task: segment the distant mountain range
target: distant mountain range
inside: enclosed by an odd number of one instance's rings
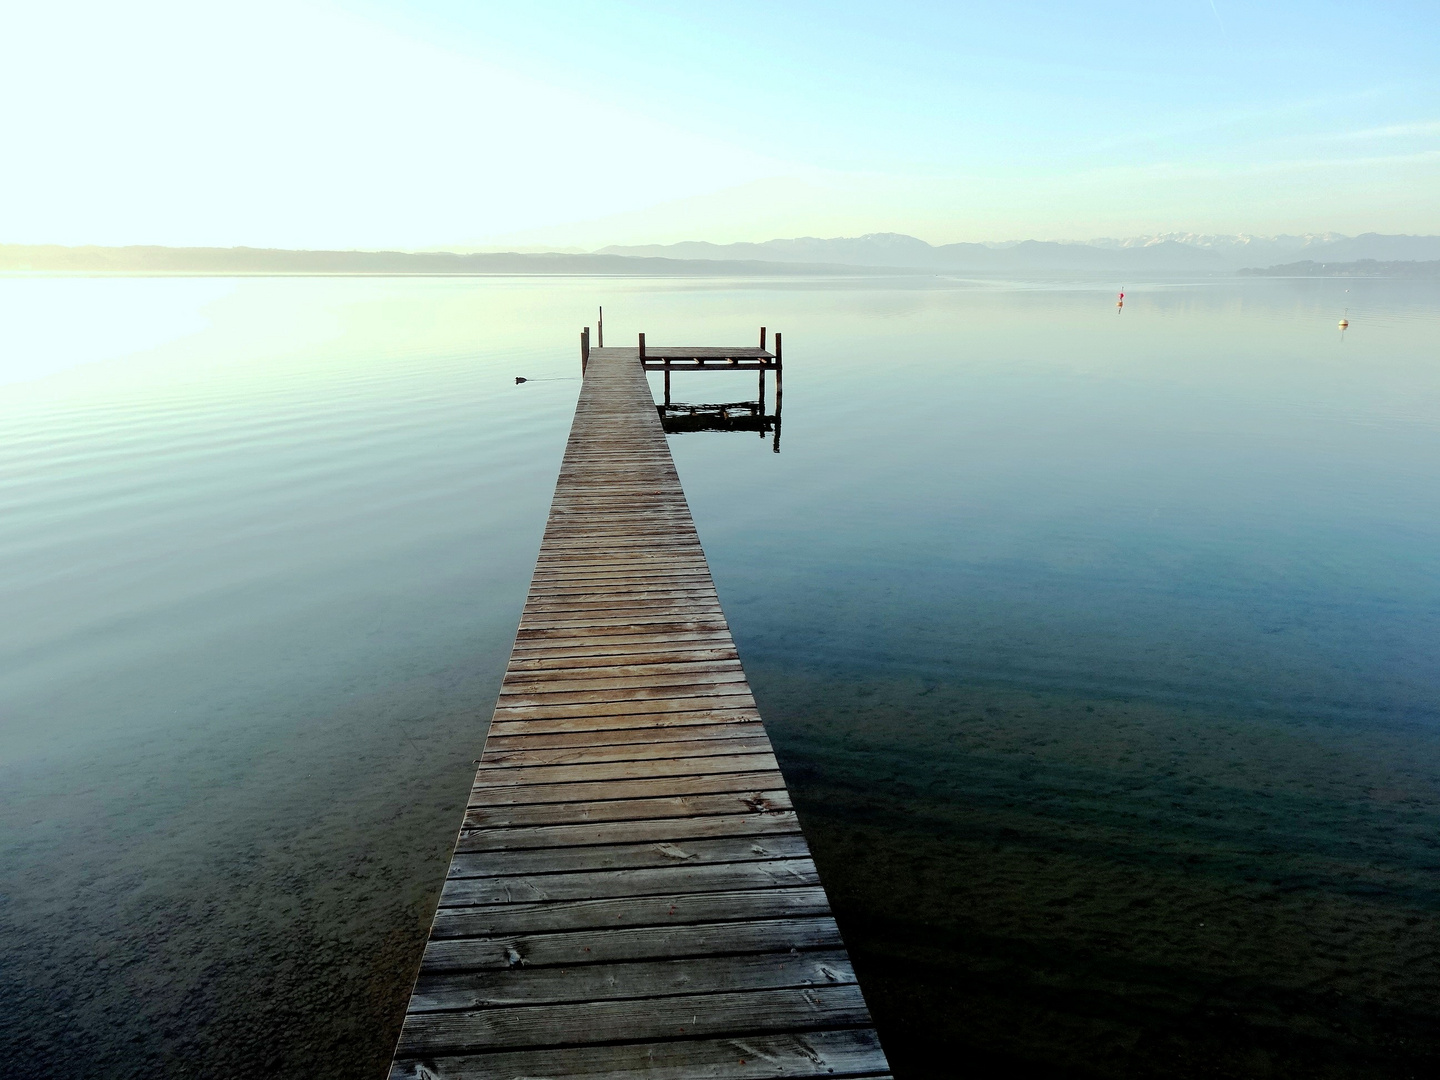
[[[1068,243],[1030,240],[1011,244],[960,243],[936,246],[904,234],[880,233],[851,238],[801,238],[720,245],[703,242],[606,248],[594,253],[480,253],[365,251],[315,251],[253,248],[87,247],[0,245],[0,271],[205,275],[366,275],[622,275],[627,276],[937,274],[1013,277],[1101,273],[1133,279],[1147,274],[1210,275],[1244,271],[1301,274],[1417,274],[1395,266],[1440,261],[1440,237],[1368,234],[1352,237],[1330,234],[1273,237],[1174,235]],[[1365,266],[1364,270],[1339,270],[1336,265]]]
[[[602,254],[712,261],[796,262],[923,269],[940,272],[1009,273],[1119,271],[1197,273],[1224,273],[1304,258],[1324,262],[1440,260],[1440,236],[1385,235],[1370,233],[1354,237],[1332,234],[1268,237],[1173,234],[1127,239],[1101,239],[1084,242],[1025,241],[1011,244],[959,243],[935,246],[904,234],[880,233],[853,238],[806,238],[720,245],[701,242],[638,246],[612,246],[601,249]]]

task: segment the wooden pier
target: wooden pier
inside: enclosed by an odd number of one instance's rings
[[[887,1077],[889,1071],[731,638],[645,376],[650,361],[711,362],[713,351],[590,347],[583,340],[584,380],[529,595],[392,1067],[391,1080],[648,1077],[657,1080],[802,1077]],[[779,359],[714,349],[726,365]]]

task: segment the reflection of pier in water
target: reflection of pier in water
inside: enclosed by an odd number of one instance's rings
[[[639,335],[638,353],[645,370],[663,372],[663,401],[657,408],[667,435],[703,431],[754,431],[762,437],[773,433],[772,450],[779,453],[783,391],[783,355],[781,334],[776,332],[774,353],[767,350],[767,328],[760,327],[758,348],[673,347],[647,347],[644,334]],[[751,401],[699,404],[676,402],[672,399],[671,375],[681,371],[757,371],[757,398]],[[775,384],[774,413],[766,413],[767,375],[774,372]]]
[[[749,431],[758,433],[762,438],[773,431],[772,450],[778,454],[781,429],[780,405],[777,399],[775,413],[765,413],[764,389],[762,385],[759,400],[710,404],[693,404],[667,401],[657,407],[666,434],[676,434],[707,431]]]

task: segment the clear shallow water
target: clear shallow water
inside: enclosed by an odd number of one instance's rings
[[[751,434],[680,435],[671,440],[725,606],[898,1074],[918,1077],[1042,1064],[1055,1075],[1423,1075],[1440,1056],[1432,1005],[1440,996],[1440,655],[1440,298],[1425,283],[1256,281],[1131,287],[1122,314],[1105,288],[899,283],[348,280],[0,279],[0,711],[0,1055],[37,1075],[382,1075],[523,598],[578,385],[575,336],[604,301],[612,340],[747,341],[760,321],[787,333],[783,453]],[[753,388],[745,375],[675,377],[678,400],[737,400]]]

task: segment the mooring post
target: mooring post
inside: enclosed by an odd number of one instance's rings
[[[775,336],[775,357],[774,361],[776,373],[776,391],[777,411],[782,390],[782,373],[783,369],[782,336],[778,330]]]
[[[781,435],[781,419],[783,408],[783,392],[782,381],[783,363],[782,342],[781,333],[777,332],[775,336],[775,361],[776,381],[774,427],[774,434],[772,446],[772,451],[778,455]]]
[[[588,364],[589,352],[589,327],[585,327],[581,333],[581,345],[582,377]]]
[[[599,309],[597,324],[597,347],[603,348],[603,305]]]
[[[663,371],[664,397],[664,402],[667,407],[671,404],[671,395],[670,366],[667,360],[664,366]]]
[[[763,352],[766,348],[767,328],[763,326],[760,328],[759,341],[759,347]]]
[[[645,335],[642,331],[638,336],[638,351],[640,360],[643,363],[646,357],[646,348]]]

